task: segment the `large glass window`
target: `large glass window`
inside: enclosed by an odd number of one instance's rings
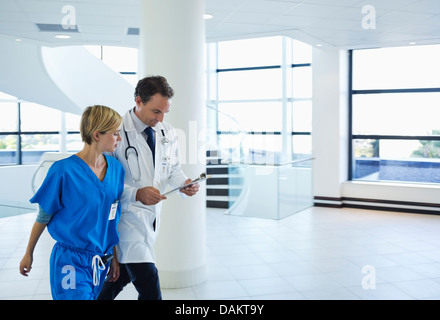
[[[61,131],[61,111],[34,103],[29,103],[23,102],[20,107],[21,131],[21,144],[22,164],[34,163],[38,162],[43,152],[55,152],[59,150],[60,140],[59,132]]]
[[[278,99],[282,97],[282,73],[280,68],[276,69],[248,70],[237,70],[233,72],[221,72],[218,74],[219,100],[246,100],[250,99],[254,100],[269,99]]]
[[[18,156],[17,152],[18,138],[17,131],[18,133],[18,105],[15,98],[0,92],[0,105],[2,117],[1,115],[0,120],[0,165],[4,165],[13,164],[17,162],[17,158]]]
[[[66,141],[66,148],[67,152],[73,152],[81,150],[83,148],[83,144],[79,131],[81,116],[76,114],[66,113],[65,116],[65,122],[67,134]]]
[[[440,183],[440,113],[440,61],[438,57],[440,53],[440,45],[359,50],[352,51],[352,75],[351,124],[352,128],[351,161],[350,175],[353,180],[379,181],[396,181],[430,183]]]
[[[0,101],[1,108],[0,127],[0,131],[3,132],[14,132],[18,131],[18,114],[17,103],[13,102],[7,102],[9,101],[2,102]]]
[[[353,52],[353,90],[382,89],[398,89],[431,88],[440,87],[440,50],[440,45],[399,47],[363,50],[357,50]]]
[[[109,67],[120,74],[124,78],[131,84],[134,86],[137,84],[137,75],[136,75],[138,60],[138,48],[111,46],[105,46],[87,45],[89,46],[84,46],[88,51],[94,55]]]
[[[262,132],[264,131],[269,132],[274,132],[279,131],[282,126],[282,103],[277,101],[261,102],[225,103],[220,103],[218,109],[220,112],[218,118],[218,129],[221,131],[235,131],[239,125],[241,129],[249,132],[253,131]]]
[[[226,41],[208,45],[208,104],[216,113],[216,124],[219,150],[230,150],[238,147],[248,153],[248,160],[252,161],[253,156],[269,152],[271,158],[289,160],[311,155],[311,115],[312,81],[311,63],[312,51],[311,46],[296,40],[280,36],[273,37]],[[211,76],[215,71],[216,77]]]
[[[0,107],[2,111],[2,116],[0,119],[0,165],[7,165],[28,164],[37,163],[44,152],[53,151],[62,151],[62,123],[66,123],[66,127],[67,135],[64,135],[67,141],[67,150],[72,152],[79,151],[82,147],[82,143],[79,137],[79,126],[80,116],[66,113],[34,103],[25,102],[13,97],[0,92]],[[62,116],[67,120],[62,122]]]
[[[17,162],[17,153],[18,137],[17,135],[9,134],[4,134],[0,135],[0,165],[9,165],[16,164]]]
[[[61,111],[51,108],[46,107],[35,103],[27,103],[23,102],[21,105],[21,131],[26,132],[34,132],[41,131],[39,132],[55,131],[57,132],[61,130]]]
[[[238,40],[219,42],[218,45],[218,69],[242,68],[266,66],[279,66],[282,58],[282,37],[270,37],[266,38],[261,38]]]

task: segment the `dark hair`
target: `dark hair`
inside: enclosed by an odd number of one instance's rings
[[[172,98],[174,95],[174,90],[170,86],[167,81],[163,76],[149,76],[151,77],[146,77],[140,80],[139,81],[135,89],[134,97],[135,100],[138,95],[143,103],[147,103],[153,95],[158,93],[165,97]]]

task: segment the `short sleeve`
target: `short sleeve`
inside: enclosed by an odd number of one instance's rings
[[[34,196],[30,200],[31,203],[38,203],[45,213],[49,215],[53,215],[54,214],[63,208],[62,200],[62,181],[63,173],[58,164],[54,163],[50,168],[46,177],[42,184]]]

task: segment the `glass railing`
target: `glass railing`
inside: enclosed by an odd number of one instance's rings
[[[307,209],[313,205],[312,168],[313,157],[284,163],[258,164],[251,162],[246,163],[242,162],[234,162],[230,163],[231,171],[237,174],[229,179],[229,188],[235,195],[230,198],[230,207],[226,213],[231,215],[272,219],[281,219]]]
[[[208,118],[218,118],[219,115],[228,119],[230,126],[227,130],[232,134],[225,135],[217,134],[219,133],[215,130],[211,132],[208,131],[208,141],[207,146],[208,150],[215,150],[220,160],[219,163],[224,162],[234,161],[239,162],[243,160],[247,151],[243,148],[245,138],[247,133],[237,119],[228,113],[218,110],[215,103],[208,103],[207,106]]]
[[[208,117],[214,117],[220,114],[228,119],[231,127],[227,134],[210,133],[211,149],[216,151],[218,164],[227,164],[227,177],[221,177],[227,183],[228,209],[226,213],[231,215],[277,219],[283,218],[301,211],[313,205],[312,177],[312,164],[313,160],[312,156],[301,155],[299,160],[294,156],[267,150],[246,147],[246,137],[248,133],[244,130],[242,125],[232,116],[218,110],[214,104],[208,104]],[[286,157],[294,160],[287,162],[283,162]]]

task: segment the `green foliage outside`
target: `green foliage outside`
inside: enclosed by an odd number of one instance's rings
[[[431,158],[440,158],[440,141],[436,141],[420,140],[421,145],[418,150],[416,150],[412,153],[412,157]],[[440,130],[433,130],[432,135],[436,136],[440,136]]]

